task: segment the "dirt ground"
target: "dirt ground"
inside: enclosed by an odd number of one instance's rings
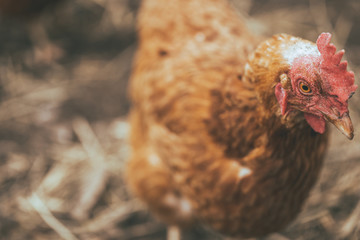
[[[129,153],[127,138],[130,129],[126,119],[130,106],[126,91],[136,44],[135,20],[140,1],[132,0],[68,0],[54,8],[48,9],[39,16],[29,19],[2,17],[0,24],[0,239],[12,240],[33,239],[87,239],[144,239],[153,240],[166,238],[166,226],[153,218],[143,205],[129,194],[124,183],[124,169]],[[360,96],[358,92],[351,101],[351,113],[355,128],[355,138],[351,142],[334,129],[331,134],[331,141],[322,175],[312,193],[302,214],[283,232],[269,236],[265,240],[284,240],[289,239],[304,240],[339,239],[360,240]],[[333,33],[336,46],[345,48],[350,65],[356,76],[360,76],[360,2],[356,0],[337,1],[333,0],[288,1],[284,0],[232,0],[233,5],[240,13],[245,15],[249,25],[255,32],[268,36],[282,31],[315,41],[320,32],[327,31]],[[183,233],[183,239],[195,239],[214,240],[223,238],[198,226]]]

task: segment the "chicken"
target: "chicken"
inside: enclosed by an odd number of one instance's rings
[[[138,18],[139,44],[131,80],[130,91],[133,103],[130,120],[132,129],[131,142],[132,154],[127,171],[127,180],[133,193],[143,200],[155,215],[170,225],[187,226],[197,223],[202,223],[225,235],[240,237],[257,237],[266,235],[283,229],[298,215],[321,170],[328,139],[327,122],[334,124],[348,139],[353,139],[353,129],[348,110],[348,100],[356,89],[353,72],[347,71],[347,62],[341,61],[344,51],[336,52],[335,46],[330,43],[331,34],[321,33],[316,44],[287,34],[278,34],[260,43],[246,27],[244,23],[224,0],[156,0],[144,0]]]
[[[35,62],[47,64],[59,58],[63,55],[63,50],[59,47],[52,43],[49,39],[45,29],[41,22],[40,23],[39,18],[43,13],[44,11],[50,7],[53,7],[63,1],[61,0],[19,0],[15,1],[11,0],[0,0],[0,17],[13,20],[16,19],[23,21],[26,25],[31,40],[34,46],[34,54]]]

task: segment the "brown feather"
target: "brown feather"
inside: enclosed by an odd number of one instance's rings
[[[185,225],[200,221],[225,234],[244,237],[259,236],[283,229],[300,211],[304,201],[317,178],[321,167],[328,136],[315,133],[300,115],[296,114],[288,119],[282,118],[274,93],[274,87],[281,72],[289,67],[274,61],[281,56],[269,55],[273,60],[266,68],[258,62],[264,57],[265,45],[257,49],[245,67],[248,57],[260,41],[250,34],[241,18],[231,9],[226,1],[218,0],[157,1],[145,0],[139,16],[139,45],[131,81],[131,95],[134,104],[131,115],[133,153],[128,168],[128,181],[135,194],[145,201],[156,215],[168,223]]]

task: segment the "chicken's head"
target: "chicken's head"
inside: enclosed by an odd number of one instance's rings
[[[353,137],[353,128],[348,109],[348,100],[354,93],[357,87],[354,83],[354,73],[347,70],[347,61],[340,61],[345,51],[342,50],[336,53],[336,47],[330,43],[331,34],[327,33],[323,33],[318,37],[316,45],[306,41],[297,41],[283,50],[283,56],[290,66],[289,71],[280,74],[280,81],[275,88],[275,94],[283,115],[287,114],[293,110],[299,110],[303,112],[307,123],[317,132],[322,134],[325,130],[325,122],[326,120],[332,123],[345,135],[351,140]]]

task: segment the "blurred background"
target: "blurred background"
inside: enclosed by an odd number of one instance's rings
[[[129,154],[127,114],[130,107],[126,92],[131,70],[131,65],[136,48],[136,15],[140,4],[139,0],[17,0],[0,0],[0,228],[0,239],[20,240],[29,239],[166,239],[166,226],[153,218],[146,208],[129,194],[124,182],[125,165]],[[337,131],[333,131],[330,145],[322,175],[311,195],[303,212],[287,230],[264,239],[271,240],[360,239],[360,94],[356,93],[351,102],[351,112],[356,131],[354,140],[350,142]],[[350,65],[356,76],[360,76],[360,2],[356,0],[290,0],[231,0],[234,8],[244,16],[250,28],[259,35],[269,36],[275,33],[284,32],[315,41],[320,32],[327,31],[333,33],[333,40],[338,48],[345,48]],[[222,238],[201,228],[184,231],[184,239],[206,239],[213,240]],[[52,2],[43,9],[42,2]]]

